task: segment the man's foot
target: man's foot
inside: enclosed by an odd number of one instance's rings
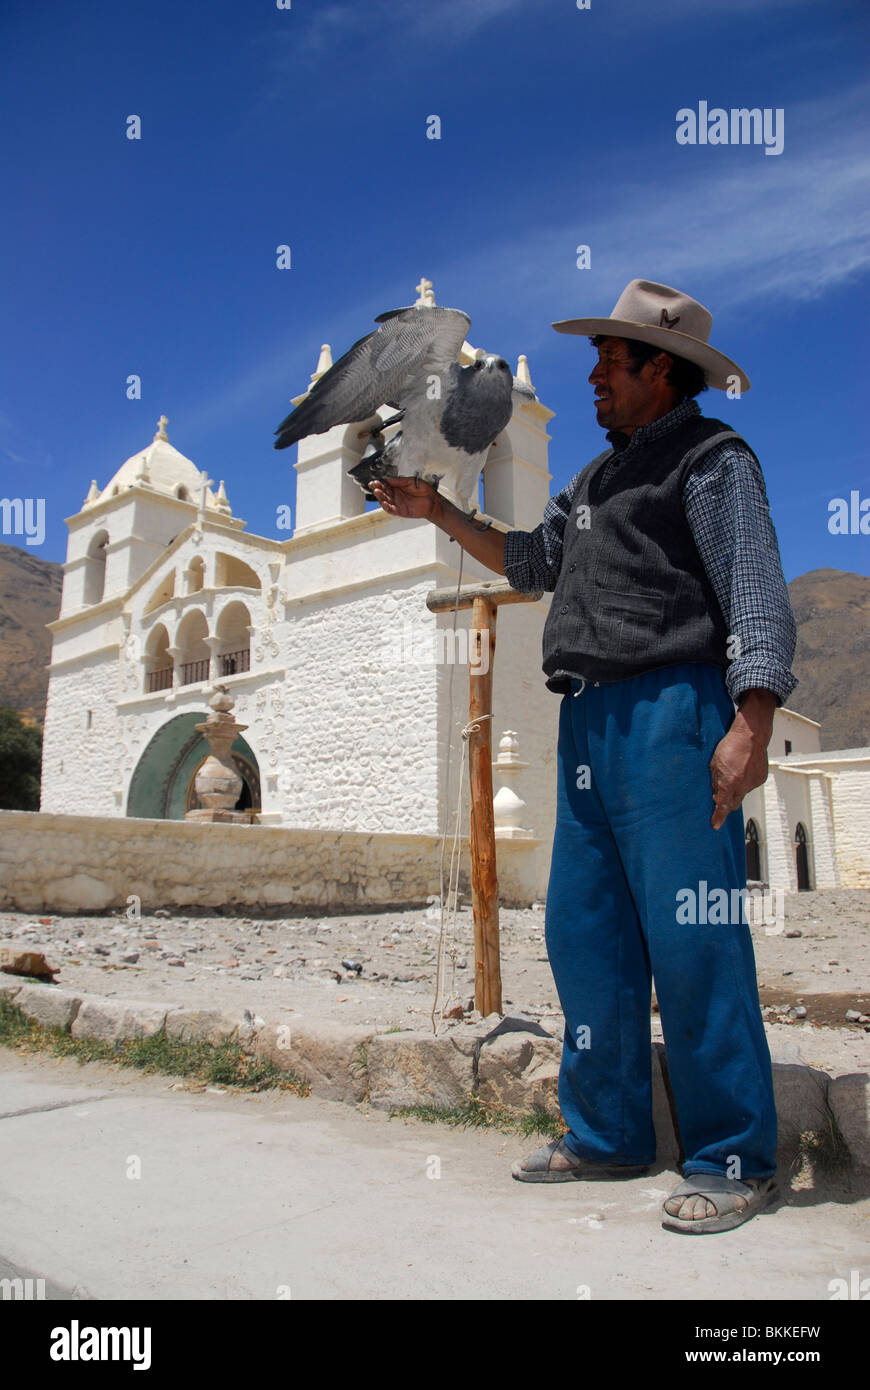
[[[695,1173],[683,1181],[662,1206],[666,1219],[661,1223],[664,1229],[693,1234],[712,1233],[732,1229],[744,1223],[773,1203],[779,1195],[775,1178],[753,1178],[742,1181],[715,1174]]]
[[[513,1164],[512,1176],[519,1181],[532,1182],[558,1182],[578,1180],[599,1180],[613,1178],[639,1176],[647,1171],[649,1165],[622,1165],[586,1160],[573,1153],[561,1139],[543,1145],[525,1159]]]

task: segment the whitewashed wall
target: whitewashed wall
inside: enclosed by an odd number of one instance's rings
[[[340,910],[422,904],[439,890],[440,840],[434,836],[407,834],[368,835],[363,833],[267,826],[227,825],[130,818],[0,811],[0,907],[30,912],[81,913],[125,909],[132,894],[140,899],[141,911],[190,907],[284,909],[288,915],[300,907]],[[501,900],[504,905],[528,906],[533,897],[529,890],[523,845],[498,843],[497,864]],[[467,842],[462,842],[459,890],[466,897],[469,890]]]

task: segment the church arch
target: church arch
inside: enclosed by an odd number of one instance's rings
[[[798,891],[806,891],[812,888],[809,857],[809,843],[805,826],[799,822],[796,827],[795,838],[795,849],[797,884]]]
[[[250,670],[250,635],[251,617],[247,607],[242,601],[232,601],[223,608],[217,620],[217,635],[219,642],[215,656],[218,677],[236,674]]]
[[[746,874],[748,880],[761,881],[761,858],[758,828],[754,819],[750,818],[746,821],[745,834],[746,856]]]
[[[186,582],[186,594],[198,593],[204,588],[205,574],[205,559],[198,555],[192,558],[185,572]]]
[[[224,552],[217,552],[215,559],[215,588],[250,588],[259,591],[261,587],[260,579],[254,569],[238,557]]]
[[[185,615],[179,625],[175,645],[178,650],[178,685],[188,685],[204,681],[209,678],[210,662],[210,649],[207,641],[208,633],[207,619],[201,609],[195,609]]]
[[[198,805],[193,792],[194,806],[188,805],[191,796],[192,780],[199,766],[209,753],[208,742],[194,727],[205,720],[205,711],[192,711],[171,718],[154,734],[139,759],[130,782],[126,813],[128,817],[183,820],[185,811]],[[260,810],[260,772],[257,756],[241,734],[235,739],[230,751],[244,782],[238,804],[241,809]]]
[[[381,412],[377,411],[364,420],[350,423],[342,434],[341,445],[343,464],[346,472],[359,463],[368,448],[375,445],[375,438],[371,431],[380,428],[384,419],[397,413],[393,408],[386,406]],[[353,500],[345,514],[360,514],[368,510],[380,510],[380,505],[373,498],[369,499],[355,484],[351,496]],[[391,427],[382,434],[384,444],[401,429],[401,423]]]
[[[150,693],[171,688],[173,683],[173,665],[172,658],[168,651],[169,639],[166,627],[159,622],[148,635],[145,650],[145,693]]]
[[[510,525],[515,525],[516,499],[514,495],[514,475],[511,465],[514,458],[514,447],[508,425],[497,437],[490,447],[482,472],[479,487],[481,499],[478,503],[479,509],[492,518]]]
[[[90,605],[99,603],[103,599],[105,587],[106,553],[109,542],[109,536],[107,530],[98,530],[90,540],[87,551],[84,584],[84,603]]]

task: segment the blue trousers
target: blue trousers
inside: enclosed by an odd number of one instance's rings
[[[775,1173],[776,1125],[770,1058],[760,1012],[753,948],[739,890],[746,888],[743,811],[732,812],[721,829],[713,830],[710,758],[735,716],[720,668],[700,662],[666,666],[614,683],[574,682],[560,704],[557,815],[545,917],[547,949],[566,1023],[558,1093],[569,1148],[586,1159],[628,1164],[650,1164],[656,1155],[651,1103],[650,979],[654,976],[670,1078],[685,1154],[684,1175],[703,1172],[746,1178]],[[716,889],[726,889],[729,912],[707,911]]]

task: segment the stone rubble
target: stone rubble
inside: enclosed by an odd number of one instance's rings
[[[0,951],[16,946],[48,957],[58,972],[56,985],[30,984],[22,977],[0,973],[0,990],[44,1026],[71,1028],[75,1036],[147,1036],[164,1027],[169,1036],[216,1041],[234,1036],[310,1080],[316,1094],[389,1108],[399,1103],[455,1104],[471,1078],[484,1101],[518,1107],[539,1104],[554,1111],[563,1022],[545,950],[543,906],[500,911],[504,1008],[523,1030],[539,1022],[545,1037],[526,1030],[481,1041],[500,1019],[482,1020],[474,1008],[473,918],[468,904],[462,904],[445,942],[444,993],[438,1004],[438,1037],[432,1031],[441,908],[432,905],[380,913],[251,917],[193,910],[175,916],[163,907],[130,921],[124,913],[36,918],[24,913],[0,913]],[[866,1032],[870,1018],[870,893],[846,892],[786,895],[789,931],[777,934],[753,928],[763,1010],[773,1055],[789,1063],[777,1066],[778,1096],[785,1106],[810,1104],[813,1068],[840,1098],[844,1125],[857,1145],[866,1131],[866,1075],[870,1067]],[[653,1005],[652,1038],[661,1062],[661,1023]],[[831,1002],[822,1027],[819,1014],[826,998]]]

